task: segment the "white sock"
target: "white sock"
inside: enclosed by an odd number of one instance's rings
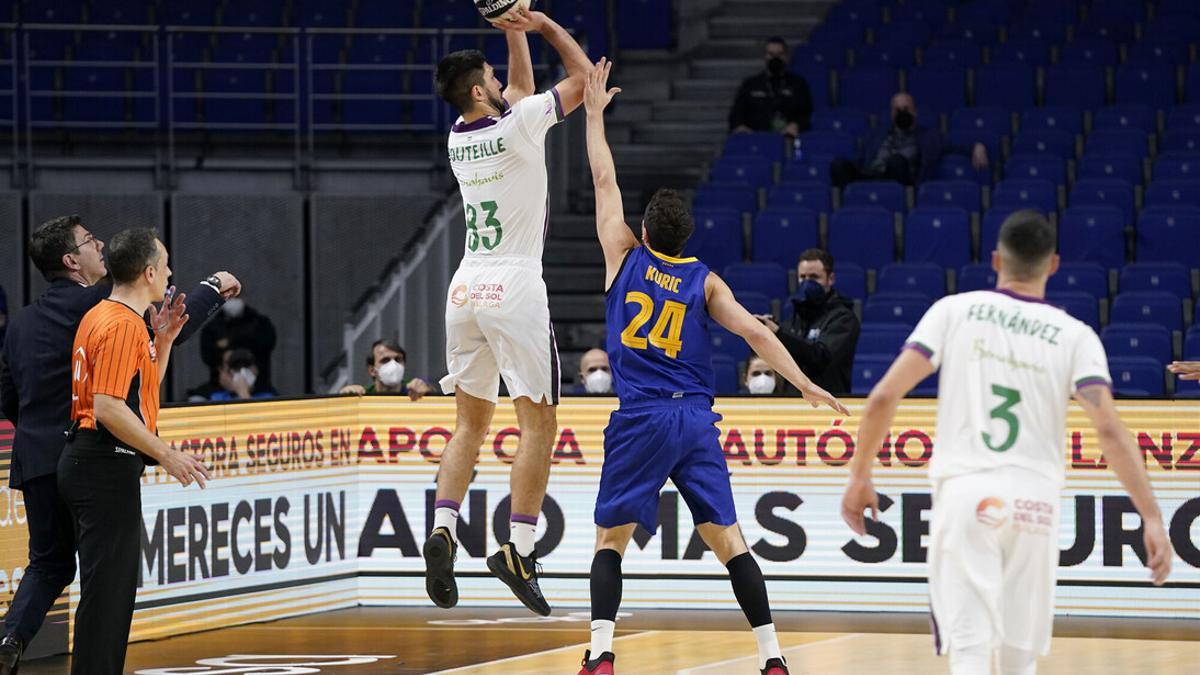
[[[441,527],[447,528],[456,544],[458,543],[457,534],[457,525],[459,514],[457,510],[447,507],[435,508],[434,529]]]
[[[1001,675],[1036,675],[1037,656],[1034,652],[1003,645],[999,652],[999,671]]]
[[[759,661],[759,669],[765,668],[766,663],[769,659],[782,657],[776,634],[775,625],[772,623],[752,628],[757,642]]]
[[[992,649],[986,643],[963,648],[957,648],[951,646],[949,655],[950,663],[950,668],[952,675],[991,675]]]
[[[536,540],[536,532],[537,526],[533,524],[517,522],[510,522],[510,541],[514,546],[518,554],[524,557],[530,556],[534,551]]]
[[[593,659],[598,658],[603,652],[611,652],[615,625],[615,621],[603,620],[595,620],[591,622],[591,638],[590,655]]]

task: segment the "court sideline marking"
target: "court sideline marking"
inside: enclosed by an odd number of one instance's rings
[[[757,664],[759,658],[755,655],[735,658],[713,663],[706,664],[676,671],[676,675],[699,675],[720,667],[749,661]],[[854,638],[861,637],[865,634],[854,633],[793,646],[780,651],[786,657],[789,653],[798,652],[816,646],[822,646]]]
[[[467,672],[473,669],[488,666],[492,666],[571,650],[589,649],[591,641],[527,654],[509,657],[491,661],[445,670],[437,671],[429,675],[447,675],[451,673]],[[659,631],[652,630],[619,636],[614,638],[614,642],[624,639],[634,637],[656,635]]]

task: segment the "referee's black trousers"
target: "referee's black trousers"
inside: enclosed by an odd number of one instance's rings
[[[75,619],[72,675],[119,675],[123,669],[138,580],[141,525],[140,477],[145,466],[141,456],[115,444],[112,435],[83,429],[66,445],[58,466],[59,489],[74,518],[81,588]]]

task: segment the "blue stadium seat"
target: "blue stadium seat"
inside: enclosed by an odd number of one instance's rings
[[[896,69],[886,66],[875,65],[871,66],[852,66],[841,72],[839,80],[839,105],[871,114],[882,114],[889,109],[889,101],[899,87]]]
[[[22,17],[25,22],[32,23],[67,24],[80,23],[82,19],[82,3],[66,2],[26,2],[23,7]]]
[[[1158,109],[1167,108],[1176,102],[1175,90],[1176,88],[1174,68],[1166,65],[1144,65],[1126,63],[1117,68],[1115,79],[1115,102],[1120,103],[1144,103]]]
[[[1057,185],[1066,185],[1066,161],[1059,156],[1048,153],[1013,153],[1004,164],[1005,178],[1034,179],[1048,180]]]
[[[1200,177],[1195,178],[1165,178],[1152,181],[1145,193],[1145,206],[1171,205],[1178,206],[1200,206]]]
[[[1200,177],[1200,153],[1178,152],[1167,151],[1158,155],[1153,166],[1153,179],[1194,178]]]
[[[1174,129],[1168,130],[1164,136],[1162,143],[1163,150],[1169,152],[1177,152],[1200,153],[1200,129],[1190,128],[1184,128],[1182,129]]]
[[[987,106],[978,106],[970,108],[961,108],[954,111],[951,116],[949,128],[953,131],[962,131],[981,132],[1001,136],[1011,135],[1011,113],[1003,107]]]
[[[743,157],[724,157],[718,160],[710,170],[709,179],[714,182],[735,183],[744,183],[755,188],[761,188],[766,187],[774,183],[774,170],[773,163],[765,158],[753,156]]]
[[[1098,300],[1092,295],[1081,292],[1070,291],[1070,292],[1047,293],[1047,301],[1053,305],[1060,307],[1070,315],[1086,324],[1098,332],[1100,328]]]
[[[1012,154],[1049,154],[1066,159],[1073,158],[1075,154],[1075,136],[1067,132],[1044,129],[1033,129],[1029,130],[1023,130],[1016,136],[1012,148]]]
[[[779,264],[771,262],[753,262],[751,263],[736,263],[725,268],[721,277],[740,298],[743,292],[758,293],[770,299],[778,299],[788,297],[788,276],[785,267]]]
[[[730,358],[738,363],[750,357],[751,351],[747,343],[739,336],[710,321],[709,331],[711,344],[714,352],[713,356],[721,355]]]
[[[789,70],[804,77],[809,86],[813,105],[815,110],[830,108],[832,99],[831,92],[832,73],[841,66],[835,68],[815,63],[802,61],[794,61],[789,64]],[[845,53],[845,45],[836,45],[838,49]]]
[[[1163,364],[1172,361],[1172,336],[1168,330],[1156,324],[1138,324],[1112,323],[1103,330],[1101,337],[1106,353],[1110,357],[1148,356]]]
[[[888,323],[866,323],[862,324],[856,348],[857,353],[879,355],[888,354],[897,355],[914,328],[910,323]]]
[[[726,157],[741,156],[756,156],[765,158],[772,161],[782,161],[784,154],[784,146],[783,137],[779,134],[771,132],[754,132],[750,133],[732,134],[726,139],[722,155]]]
[[[981,210],[980,185],[974,182],[965,180],[937,180],[921,183],[918,189],[917,206],[946,207],[950,206],[962,208],[968,211],[977,212]]]
[[[1200,103],[1200,60],[1187,67],[1185,83],[1185,101],[1189,103]]]
[[[150,4],[139,2],[108,2],[93,4],[89,12],[89,22],[96,25],[121,25],[126,24],[147,25],[152,23],[150,19]]]
[[[1120,292],[1133,291],[1161,291],[1171,293],[1182,299],[1192,298],[1191,280],[1188,266],[1178,262],[1141,262],[1127,265],[1121,270],[1119,288]]]
[[[945,268],[933,263],[892,263],[883,267],[879,274],[876,290],[880,293],[918,293],[933,298],[943,297],[947,293]]]
[[[1145,104],[1116,104],[1118,105],[1107,106],[1093,112],[1093,130],[1118,129],[1135,129],[1147,135],[1155,132],[1157,124],[1155,111]]]
[[[398,125],[403,123],[405,108],[401,101],[395,100],[343,100],[341,122],[345,125],[354,125],[362,128],[379,127],[386,125]]]
[[[1108,272],[1102,265],[1096,262],[1073,262],[1063,261],[1060,265],[1058,271],[1050,277],[1047,286],[1047,292],[1083,292],[1098,298],[1108,298]]]
[[[898,183],[890,181],[860,181],[849,184],[842,192],[842,206],[880,206],[891,212],[906,212],[906,191],[904,186]]]
[[[1010,4],[1001,0],[977,0],[959,5],[956,9],[956,23],[972,24],[981,23],[989,25],[1002,25],[1008,23],[1010,16]]]
[[[375,35],[358,35],[354,37],[347,54],[347,63],[360,64],[386,65],[391,64],[398,65],[406,63],[408,54],[413,46],[410,38],[404,35],[379,34]]]
[[[1011,111],[1018,111],[1034,104],[1036,95],[1036,74],[1032,66],[1024,64],[999,64],[993,63],[975,70],[974,91],[974,104],[982,106],[996,106]]]
[[[1049,43],[1045,40],[1035,37],[1010,37],[1006,42],[995,46],[990,51],[991,64],[1021,64],[1036,68],[1048,65],[1050,61]]]
[[[834,285],[838,292],[845,297],[860,300],[867,298],[866,279],[866,272],[862,266],[852,262],[835,259],[835,266],[834,270],[835,278]]]
[[[1126,46],[1127,54],[1126,62],[1144,65],[1162,64],[1174,67],[1188,63],[1189,51],[1188,40],[1174,36],[1146,36],[1139,40]]]
[[[960,19],[950,26],[947,26],[943,34],[942,40],[957,39],[965,40],[966,42],[984,47],[989,47],[998,43],[1000,38],[1000,31],[1002,24],[993,23],[986,21],[977,21],[965,22]],[[961,5],[965,8],[971,5]]]
[[[248,32],[244,33],[219,34],[210,55],[211,61],[226,63],[272,63],[275,59],[275,50],[279,40],[278,36]],[[280,61],[291,61],[290,54],[285,58]]]
[[[717,395],[733,395],[738,393],[740,389],[738,381],[738,365],[735,359],[724,353],[713,353],[711,359],[714,375],[714,387]],[[742,340],[736,336],[731,335],[733,339]]]
[[[405,87],[404,73],[398,70],[354,70],[348,69],[343,72],[342,83],[342,93],[351,94],[379,94],[404,91]]]
[[[1143,157],[1148,154],[1148,147],[1149,137],[1146,133],[1136,129],[1107,129],[1103,130],[1096,130],[1088,135],[1085,146],[1085,152],[1089,154],[1100,153],[1118,153]]]
[[[1142,184],[1144,172],[1142,158],[1134,155],[1115,152],[1089,155],[1082,158],[1076,165],[1076,179],[1116,179],[1124,181],[1136,186]]]
[[[1133,186],[1129,182],[1118,179],[1083,179],[1076,181],[1070,192],[1068,203],[1072,206],[1086,206],[1109,205],[1119,208],[1124,215],[1124,225],[1132,225],[1134,218],[1134,193]]]
[[[782,182],[789,183],[803,181],[817,181],[828,185],[830,181],[829,170],[833,157],[829,156],[811,155],[805,154],[803,161],[791,161],[784,164],[782,172]]]
[[[285,25],[282,13],[282,5],[274,3],[232,3],[225,6],[222,13],[222,24],[226,26],[245,27],[276,27]]]
[[[828,238],[828,249],[838,262],[844,260],[859,264],[866,268],[878,269],[894,260],[894,231],[892,214],[881,207],[845,207],[835,212],[830,220]]]
[[[973,68],[979,66],[982,61],[981,49],[979,45],[971,40],[959,38],[960,39],[939,39],[930,44],[923,52],[924,64],[937,64],[954,65],[964,68]]]
[[[83,33],[78,42],[71,48],[73,60],[80,61],[133,61],[138,59],[141,39],[137,33],[129,32],[108,31]],[[152,53],[147,49],[147,58]]]
[[[847,134],[854,138],[859,138],[866,134],[869,127],[869,121],[866,114],[857,110],[841,108],[837,109],[821,109],[815,110],[812,116],[812,130],[838,132]]]
[[[1104,105],[1106,93],[1106,78],[1104,70],[1097,66],[1084,64],[1078,65],[1059,63],[1052,65],[1045,69],[1044,78],[1044,104],[1051,105],[1067,104],[1089,109],[1093,109]]]
[[[1110,314],[1110,322],[1148,322],[1157,323],[1171,330],[1182,330],[1183,326],[1182,308],[1179,298],[1171,293],[1161,292],[1138,291],[1119,293],[1114,299]]]
[[[996,161],[1003,156],[1003,140],[1001,136],[982,131],[973,131],[962,129],[952,129],[947,136],[948,141],[953,145],[963,148],[972,148],[977,143],[984,145],[987,151],[988,157]]]
[[[1076,27],[1075,32],[1076,37],[1102,37],[1114,43],[1128,43],[1133,41],[1135,28],[1133,23],[1113,17],[1098,17],[1086,21]]]
[[[1041,17],[1033,16],[1027,11],[1022,19],[1008,28],[1008,41],[998,47],[1003,47],[1008,44],[1017,41],[1032,40],[1046,45],[1061,43],[1065,41],[1068,26],[1074,24],[1077,18],[1053,17]],[[1043,6],[1033,5],[1030,10]]]
[[[1200,238],[1196,234],[1200,229],[1200,208],[1188,206],[1147,206],[1140,212],[1137,227],[1136,257],[1138,261],[1177,261],[1189,265],[1195,265],[1200,258]]]
[[[1082,110],[1076,105],[1046,105],[1034,108],[1027,108],[1021,113],[1021,131],[1046,130],[1064,132],[1073,137],[1081,133],[1083,128]]]
[[[772,314],[772,307],[771,298],[761,293],[750,291],[735,291],[735,298],[749,313],[757,315],[768,315]]]
[[[906,45],[884,45],[876,43],[871,45],[866,45],[855,48],[855,65],[881,65],[904,69],[911,68],[915,62],[914,47]]]
[[[918,103],[919,109],[928,117],[929,113],[939,114],[947,114],[966,105],[966,71],[962,66],[950,64],[934,63],[921,66],[908,71],[907,84],[906,88]]]
[[[1012,207],[1032,209],[1048,213],[1057,211],[1058,202],[1057,191],[1054,184],[1048,180],[1028,179],[1007,179],[1000,182],[997,186],[992,197],[992,205],[1000,207]]]
[[[990,185],[992,180],[991,170],[985,168],[981,170],[975,169],[970,158],[963,155],[952,155],[942,155],[939,163],[937,175],[937,180],[964,180],[980,185]]]
[[[796,265],[800,254],[805,250],[819,246],[819,235],[818,214],[811,209],[790,207],[786,208],[775,208],[769,207],[762,210],[755,216],[752,233],[751,258],[757,262],[771,262],[790,268]]]
[[[932,299],[927,296],[915,293],[876,293],[868,298],[863,311],[863,322],[887,322],[916,324],[932,304]]]
[[[348,5],[330,5],[320,2],[305,2],[299,3],[298,12],[298,23],[306,27],[315,28],[328,28],[345,27],[350,25],[349,9]]]
[[[89,92],[107,91],[112,92],[125,90],[125,68],[85,67],[77,66],[64,69],[62,81],[64,91]]]
[[[1164,374],[1164,364],[1148,356],[1135,356],[1133,357],[1109,357],[1109,368],[1113,381],[1114,393],[1124,396],[1160,396],[1165,393]]]
[[[1115,205],[1102,203],[1081,205],[1074,203],[1062,213],[1059,229],[1059,249],[1062,259],[1068,261],[1094,261],[1109,268],[1120,267],[1126,261],[1125,240],[1126,215]]]
[[[1093,0],[1088,14],[1089,18],[1095,18],[1118,23],[1140,23],[1146,20],[1145,7],[1134,3],[1129,3],[1124,0]]]
[[[925,3],[917,3],[895,4],[889,8],[892,23],[903,21],[914,21],[927,26],[932,31],[939,31],[948,20],[947,4],[943,2],[927,2]]]
[[[686,247],[686,255],[697,257],[711,269],[722,269],[728,265],[742,261],[744,249],[742,218],[737,211],[729,209],[696,209],[693,213],[695,230]]]
[[[828,69],[839,69],[847,65],[847,51],[844,45],[826,45],[800,44],[795,47],[792,52],[791,64],[813,64]]]
[[[1169,131],[1177,129],[1193,129],[1200,128],[1200,103],[1184,103],[1172,107],[1167,111],[1166,122],[1166,129]]]
[[[1185,340],[1183,348],[1183,360],[1200,360],[1200,324],[1194,324],[1187,334]]]
[[[957,283],[957,289],[959,293],[990,289],[995,288],[997,276],[990,263],[990,258],[988,263],[975,263],[964,265],[959,272]]]
[[[1059,47],[1059,62],[1070,65],[1086,65],[1104,67],[1115,66],[1119,61],[1117,45],[1110,40],[1097,36],[1081,36]]]
[[[908,214],[903,233],[904,261],[912,263],[929,262],[950,268],[958,268],[971,259],[971,232],[970,215],[966,210],[958,207],[916,207]]]
[[[699,186],[693,199],[693,209],[730,209],[743,213],[755,213],[758,209],[758,197],[756,189],[745,184],[731,183],[707,183]]]
[[[768,192],[767,206],[771,208],[794,208],[798,207],[807,208],[819,213],[831,213],[831,194],[829,184],[819,181],[808,180],[782,182],[778,184]]]
[[[910,49],[922,47],[932,39],[935,27],[923,21],[905,18],[896,18],[893,7],[892,20],[877,30],[874,38],[876,43],[894,47],[906,47]]]
[[[824,155],[839,157],[854,157],[856,153],[856,144],[854,136],[845,132],[812,130],[799,135],[800,147],[805,154]]]
[[[895,359],[896,354],[867,354],[859,350],[855,355],[852,367],[852,379],[851,394],[855,396],[866,396],[888,370]]]

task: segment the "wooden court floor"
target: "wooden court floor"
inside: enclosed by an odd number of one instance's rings
[[[459,608],[448,612],[419,608],[357,608],[133,644],[129,649],[125,672],[146,675],[236,674],[285,675],[308,673],[445,673],[574,675],[588,639],[588,612],[559,611],[547,618],[536,617],[518,607],[511,610]],[[946,661],[933,655],[925,616],[779,612],[775,617],[785,655],[794,673],[889,675],[895,673],[948,673]],[[615,645],[618,673],[701,675],[757,674],[754,640],[739,612],[722,611],[691,612],[632,610],[619,620]],[[1200,622],[1059,619],[1052,654],[1038,663],[1042,675],[1111,674],[1193,675],[1200,660]],[[69,657],[51,657],[22,664],[22,675],[60,674],[69,672]]]

